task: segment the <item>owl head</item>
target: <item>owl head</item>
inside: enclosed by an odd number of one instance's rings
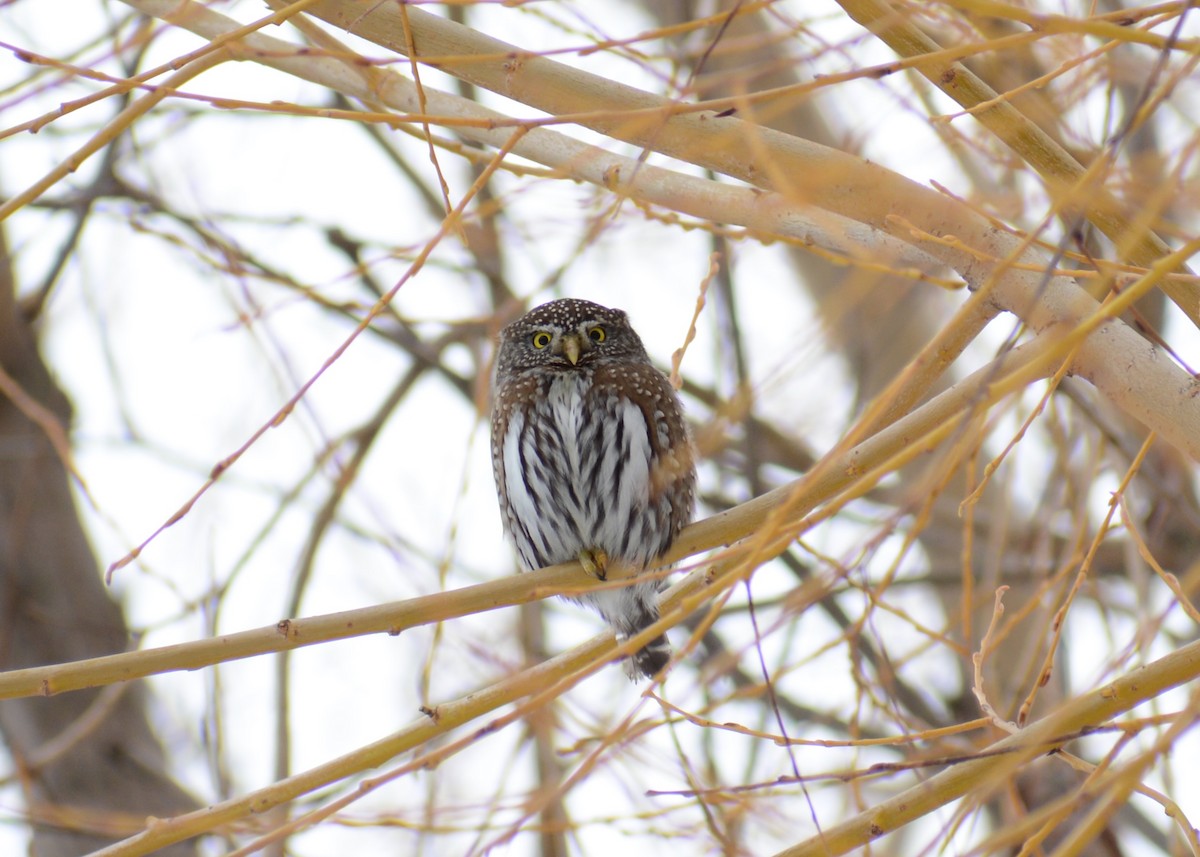
[[[607,308],[585,300],[564,299],[550,302],[537,307],[503,329],[501,333],[496,371],[499,379],[510,378],[513,374],[536,368],[546,368],[569,371],[611,361],[649,362],[643,344],[629,324],[627,314],[621,310]]]

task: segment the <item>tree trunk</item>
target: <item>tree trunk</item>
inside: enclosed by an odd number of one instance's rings
[[[19,389],[15,395],[0,395],[0,669],[8,670],[118,653],[128,647],[128,634],[120,607],[108,596],[76,513],[65,467],[42,428],[27,417],[31,401],[66,429],[70,415],[69,403],[41,361],[33,329],[16,301],[14,276],[6,244],[0,234],[0,368]],[[84,691],[52,697],[0,701],[0,728],[22,782],[33,833],[32,852],[40,857],[73,857],[107,845],[143,826],[146,817],[171,815],[194,807],[196,802],[166,775],[164,752],[151,730],[143,708],[146,695],[139,686],[118,686],[102,691]],[[181,846],[162,852],[169,855],[195,854],[194,847]]]

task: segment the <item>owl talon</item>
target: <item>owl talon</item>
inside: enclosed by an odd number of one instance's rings
[[[582,549],[579,554],[579,561],[587,573],[601,581],[606,580],[608,563],[608,556],[604,551],[596,549]]]

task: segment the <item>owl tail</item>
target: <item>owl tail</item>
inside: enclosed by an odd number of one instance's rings
[[[636,681],[642,678],[652,678],[666,666],[670,658],[671,652],[670,646],[665,635],[660,635],[634,654],[625,664],[625,669],[631,680]]]
[[[583,594],[576,599],[598,611],[614,632],[618,640],[623,642],[657,622],[660,616],[657,603],[659,583],[652,580],[633,584],[617,589],[599,590]],[[660,635],[623,661],[624,671],[632,681],[654,676],[667,665],[672,652],[665,635]]]
[[[644,678],[652,678],[666,666],[670,658],[671,648],[665,635],[660,635],[645,646],[634,653],[623,665],[626,673],[633,682]],[[638,600],[632,615],[627,614],[622,624],[627,626],[618,630],[618,637],[625,639],[655,623],[659,617],[656,594],[658,585],[653,584],[637,588],[638,593],[646,597]]]

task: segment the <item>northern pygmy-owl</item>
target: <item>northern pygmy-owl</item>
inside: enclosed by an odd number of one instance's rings
[[[635,574],[653,568],[691,518],[695,501],[695,460],[679,399],[664,374],[654,367],[624,312],[581,300],[556,300],[536,308],[502,330],[498,352],[491,443],[494,472],[505,531],[527,571],[577,559],[600,578],[616,563]],[[596,610],[623,640],[657,621],[659,579],[585,593],[574,599]],[[671,649],[662,635],[637,652],[625,668],[630,677],[653,676],[667,663]]]

